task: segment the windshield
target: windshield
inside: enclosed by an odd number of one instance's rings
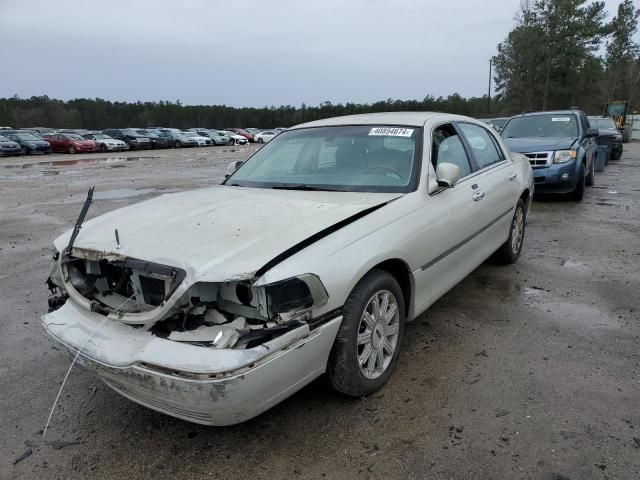
[[[64,134],[64,137],[69,140],[78,141],[85,141],[86,139],[76,134]]]
[[[93,137],[96,139],[111,139],[111,137],[105,134],[93,134]]]
[[[590,118],[589,120],[592,128],[601,129],[617,129],[616,125],[611,118]]]
[[[122,132],[123,134],[135,137],[139,137],[142,136],[141,134],[132,129],[123,129]]]
[[[6,142],[10,141],[10,140],[3,136],[0,136],[0,142]]]
[[[199,135],[193,132],[182,132],[182,136],[183,135],[191,137],[198,137]]]
[[[495,127],[498,128],[502,128],[507,123],[508,119],[509,118],[494,118],[496,119],[492,119],[487,123],[489,123]]]
[[[32,134],[28,133],[18,133],[20,134],[15,134],[16,137],[21,140],[36,141],[40,140],[39,138]]]
[[[546,114],[542,115],[535,115],[512,118],[507,124],[502,133],[503,138],[549,137],[558,138],[574,138],[578,136],[578,130],[577,121],[575,115],[569,114]]]
[[[412,127],[387,127],[368,125],[364,126],[341,126],[300,129],[283,132],[258,151],[227,180],[228,185],[264,188],[289,188],[293,189],[380,192],[407,192],[415,189],[420,153],[421,128]]]

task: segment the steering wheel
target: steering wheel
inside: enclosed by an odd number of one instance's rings
[[[398,177],[398,178],[402,178],[399,172],[397,171],[393,168],[389,166],[385,165],[376,165],[368,168],[365,173],[368,173],[373,170],[384,170]]]

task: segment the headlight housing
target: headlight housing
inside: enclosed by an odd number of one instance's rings
[[[554,153],[553,163],[564,163],[574,159],[578,156],[576,150],[559,150]]]
[[[263,288],[266,296],[267,310],[270,316],[281,313],[304,310],[313,306],[317,308],[326,304],[328,300],[328,294],[324,286],[318,277],[312,274],[305,274],[267,285]]]

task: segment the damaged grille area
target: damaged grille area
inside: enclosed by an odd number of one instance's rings
[[[70,283],[79,294],[91,302],[91,310],[102,314],[117,313],[137,313],[150,311],[162,305],[172,294],[185,277],[184,270],[130,258],[116,259],[98,258],[83,258],[66,256],[63,260],[64,283]]]
[[[312,320],[312,307],[324,306],[328,298],[325,288],[315,275],[307,274],[263,286],[254,286],[251,279],[216,283],[208,282],[195,283],[178,295],[173,295],[187,274],[181,269],[149,262],[86,250],[74,249],[74,256],[54,254],[51,275],[48,282],[53,295],[59,287],[62,295],[50,298],[50,308],[56,310],[67,300],[67,292],[75,292],[89,302],[90,311],[103,315],[109,315],[112,320],[144,330],[151,336],[201,347],[220,349],[230,348],[239,349],[253,348],[302,327],[301,334],[309,331]],[[161,307],[160,313],[143,315]]]

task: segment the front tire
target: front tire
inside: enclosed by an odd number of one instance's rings
[[[76,152],[76,150],[74,146],[70,146],[69,149],[69,153],[71,154],[75,154]]]
[[[105,144],[100,144],[99,146],[99,150],[101,153],[105,153],[107,152],[107,148]]]
[[[174,147],[177,148],[181,148],[182,146],[182,145],[180,141],[176,141],[174,144]]]
[[[595,160],[593,161],[590,173],[586,176],[585,181],[585,185],[590,187],[594,185],[595,181]]]
[[[580,169],[579,167],[577,182],[576,186],[574,190],[571,194],[572,199],[575,201],[582,201],[584,196],[585,184],[585,168],[584,164],[581,164]]]
[[[342,322],[331,351],[327,368],[328,379],[333,388],[346,395],[357,397],[367,396],[380,389],[389,380],[397,361],[404,333],[405,317],[405,306],[402,291],[398,283],[392,275],[385,271],[375,269],[368,273],[354,288],[344,305]]]
[[[497,252],[498,257],[501,263],[508,264],[516,263],[521,254],[524,239],[526,222],[526,213],[525,204],[522,199],[519,199],[517,204],[511,224],[509,236],[507,240],[500,248]]]

